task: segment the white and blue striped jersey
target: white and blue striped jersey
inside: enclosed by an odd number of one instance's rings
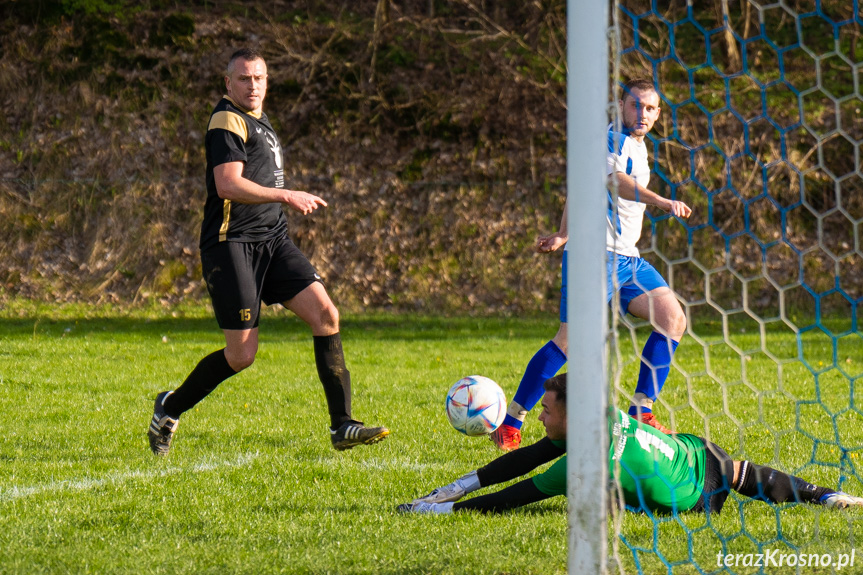
[[[644,212],[647,204],[619,198],[616,211],[611,194],[608,190],[607,231],[607,250],[626,256],[640,257],[639,251],[636,246],[641,234]],[[650,178],[650,171],[647,148],[643,141],[639,142],[630,136],[625,128],[620,132],[613,131],[613,126],[609,124],[608,133],[607,173],[622,172],[632,177],[640,187],[647,188]]]

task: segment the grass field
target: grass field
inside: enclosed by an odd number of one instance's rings
[[[0,573],[453,573],[560,573],[566,570],[566,500],[557,498],[503,515],[402,516],[394,507],[487,462],[498,453],[485,438],[465,438],[450,428],[443,415],[443,398],[451,382],[475,372],[499,381],[510,398],[530,357],[556,330],[555,318],[443,318],[378,314],[343,318],[343,342],[354,385],[354,415],[370,424],[387,424],[393,434],[382,444],[337,453],[329,446],[326,412],[306,327],[284,311],[267,311],[261,322],[261,346],[255,365],[227,382],[182,419],[171,455],[159,460],[150,453],[145,434],[156,392],[177,386],[201,357],[223,343],[207,306],[127,311],[77,306],[49,308],[16,301],[0,312],[0,407],[5,424],[0,447]],[[863,419],[854,408],[854,370],[863,364],[863,352],[857,343],[840,359],[845,374],[833,368],[832,348],[821,338],[808,338],[802,346],[808,365],[822,365],[817,385],[809,368],[797,360],[797,339],[782,332],[770,337],[770,355],[763,352],[758,334],[736,332],[730,346],[716,327],[708,325],[683,341],[658,414],[679,430],[708,435],[734,455],[780,467],[835,488],[843,477],[845,490],[863,494],[856,467],[863,444]],[[622,537],[609,539],[625,573],[717,573],[716,553],[744,553],[782,547],[782,552],[843,553],[859,545],[863,512],[832,512],[800,505],[779,509],[761,503],[730,500],[721,516],[650,517],[628,514],[622,518]],[[623,340],[620,389],[629,388],[636,369],[629,341]],[[543,435],[534,410],[525,429],[526,443]],[[800,573],[833,572],[806,567]],[[725,572],[759,572],[753,568]]]

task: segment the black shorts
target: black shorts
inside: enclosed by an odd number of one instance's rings
[[[716,513],[720,512],[730,492],[734,471],[732,458],[722,448],[715,444],[700,438],[705,444],[705,465],[704,488],[700,499],[692,509],[694,511],[708,511]]]
[[[258,327],[261,301],[268,305],[285,302],[293,298],[311,284],[322,279],[309,261],[286,235],[275,239],[258,242],[223,242],[201,253],[203,276],[206,282],[218,324],[222,330],[243,330]]]

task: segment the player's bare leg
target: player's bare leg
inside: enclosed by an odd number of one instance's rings
[[[254,328],[247,330],[223,330],[226,342],[225,355],[228,363],[235,372],[239,372],[251,366],[255,359],[258,348],[258,328]]]

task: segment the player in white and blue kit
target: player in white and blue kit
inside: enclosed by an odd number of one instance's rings
[[[639,377],[629,410],[633,417],[666,433],[671,432],[656,421],[652,407],[668,376],[672,357],[686,329],[686,317],[675,295],[655,268],[641,257],[636,245],[640,237],[646,204],[654,205],[680,218],[689,218],[692,210],[682,202],[666,199],[649,190],[650,168],[644,139],[661,113],[659,96],[651,81],[639,79],[626,84],[620,106],[623,129],[617,133],[609,126],[607,164],[609,191],[617,187],[617,203],[608,191],[607,265],[608,302],[615,293],[619,294],[621,311],[650,321],[654,328],[643,349]]]
[[[607,163],[609,179],[608,189],[618,188],[618,200],[616,204],[609,191],[607,244],[608,260],[608,282],[607,301],[619,292],[622,311],[650,321],[655,328],[644,347],[639,378],[629,411],[630,415],[664,432],[670,431],[657,422],[652,412],[652,405],[668,377],[672,356],[686,329],[686,318],[680,305],[665,281],[652,265],[641,258],[636,245],[640,237],[646,204],[651,204],[682,218],[690,217],[691,209],[682,202],[665,199],[649,190],[650,167],[644,138],[660,115],[659,96],[651,81],[637,79],[625,84],[623,98],[619,103],[623,129],[617,133],[609,126]],[[497,446],[506,451],[518,448],[521,440],[520,429],[527,414],[542,397],[544,380],[554,376],[567,360],[567,342],[566,289],[568,232],[565,207],[558,233],[538,238],[536,248],[538,252],[548,253],[563,247],[560,325],[557,335],[538,351],[531,359],[510,405],[504,423],[490,436]]]

